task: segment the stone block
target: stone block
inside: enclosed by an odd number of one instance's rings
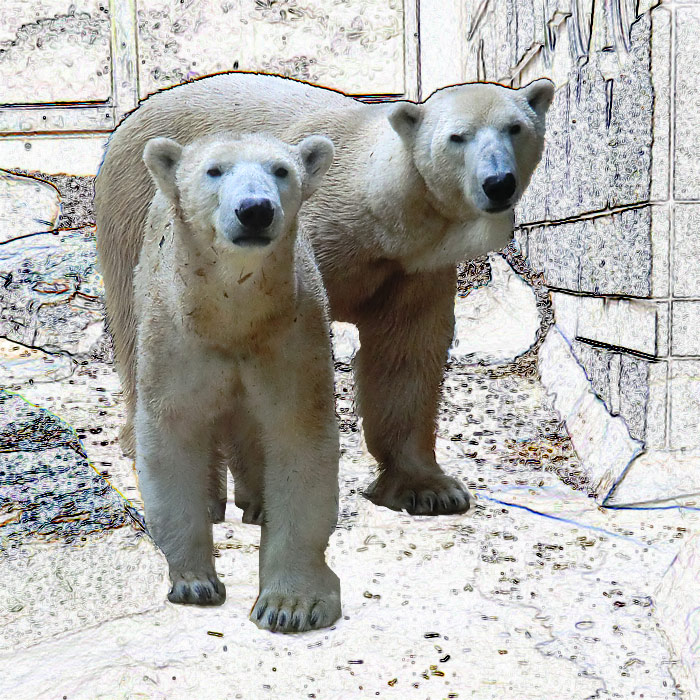
[[[580,260],[585,248],[584,237],[588,222],[576,221],[571,223],[532,227],[528,231],[528,252],[531,264],[534,270],[543,271],[545,281],[549,286],[576,291],[580,290],[579,268]]]
[[[676,65],[675,82],[675,148],[674,195],[676,199],[700,200],[700,142],[697,137],[700,132],[700,84],[697,79],[697,38],[700,33],[700,7],[696,6],[677,7],[675,18],[675,61]]]
[[[637,209],[625,210],[618,213],[547,226],[535,226],[528,231],[528,250],[533,268],[544,271],[547,284],[558,288],[597,294],[625,294],[644,297],[651,294],[651,273],[652,245],[650,232],[652,219],[650,206]]]
[[[591,388],[604,404],[610,414],[623,418],[632,437],[645,443],[646,448],[664,448],[666,440],[667,361],[653,361],[593,346],[577,341],[572,344],[572,350],[591,384]]]
[[[473,80],[507,81],[511,69],[517,61],[517,26],[516,3],[511,0],[495,0],[483,6],[462,0],[464,29],[466,34],[465,59],[465,79]]]
[[[651,209],[651,277],[650,281],[652,297],[668,297],[670,286],[670,267],[669,256],[670,246],[671,204],[654,205]]]
[[[674,297],[700,297],[700,234],[700,204],[676,204],[674,208],[674,222],[673,265],[672,276],[673,284],[672,293]]]
[[[646,422],[649,394],[649,372],[650,362],[642,359],[623,354],[620,357],[619,394],[619,414],[626,420],[631,437],[644,441],[646,437]]]
[[[617,51],[611,52],[609,46],[616,33],[601,20],[594,24],[594,36],[568,43],[568,50],[577,55],[584,50],[586,61],[571,60],[566,82],[557,92],[549,115],[546,143],[542,162],[518,210],[518,221],[524,223],[561,220],[601,210],[649,201],[652,183],[652,132],[655,97],[650,70],[652,35],[652,18],[647,13],[629,28],[629,52],[618,37],[613,43]],[[659,21],[658,28],[663,40],[668,40],[669,28]],[[662,99],[659,108],[661,116],[668,103]],[[569,16],[570,30],[574,31],[574,20]],[[532,75],[534,68],[528,66],[528,73]],[[548,74],[544,65],[540,74]],[[665,177],[662,167],[658,177]],[[663,80],[663,70],[657,78]]]
[[[672,355],[677,356],[700,356],[700,301],[674,301],[672,305]]]
[[[42,136],[23,139],[0,139],[0,168],[10,168],[47,173],[64,173],[68,171],[73,175],[94,176],[102,160],[107,139],[106,136]],[[70,153],[70,159],[65,155]]]
[[[107,102],[111,94],[111,31],[108,4],[97,0],[86,0],[80,3],[80,11],[61,0],[5,0],[0,6],[0,84],[2,88],[2,104],[21,104]]]
[[[670,394],[670,447],[673,449],[697,447],[700,441],[700,361],[694,360],[672,360],[671,365],[669,390]]]
[[[332,10],[321,0],[306,1],[302,9],[294,3],[222,3],[209,0],[181,5],[177,13],[172,13],[172,3],[165,0],[141,0],[137,6],[140,98],[144,98],[152,92],[197,76],[236,68],[276,73],[317,83],[355,94],[402,94],[406,91],[404,63],[404,10],[402,2],[381,0],[354,0],[334,4]]]
[[[651,12],[652,27],[651,46],[651,78],[653,93],[653,139],[651,149],[652,177],[650,197],[654,201],[665,200],[669,198],[670,163],[670,146],[671,100],[672,87],[671,80],[671,58],[672,54],[671,35],[672,17],[668,9],[660,5]]]
[[[569,343],[573,342],[576,338],[579,312],[579,307],[582,297],[577,296],[560,292],[552,292],[551,295],[555,322],[559,330]]]
[[[464,39],[464,24],[462,20],[462,0],[422,0],[420,7],[421,71],[421,82],[422,98],[426,98],[436,90],[445,86],[465,82],[463,57]]]
[[[617,354],[609,350],[594,347],[576,340],[571,346],[575,357],[582,367],[591,386],[596,395],[605,404],[607,411],[613,415],[619,413],[612,404],[611,379],[611,370],[614,359]]]
[[[654,97],[650,71],[652,34],[651,17],[647,14],[631,26],[629,35],[630,54],[621,61],[622,67],[615,66],[614,72],[605,70],[606,88],[609,94],[606,100],[608,140],[607,164],[610,175],[609,182],[608,205],[614,207],[649,201],[652,171],[651,156]],[[601,56],[607,58],[606,52],[602,51]],[[590,177],[596,177],[593,171]],[[617,53],[621,55],[620,46]]]
[[[653,356],[665,353],[665,348],[659,348],[657,338],[659,326],[665,325],[663,317],[659,318],[659,308],[656,303],[635,299],[624,299],[593,297],[580,297],[576,337],[634,351]]]
[[[648,389],[645,442],[647,449],[662,449],[667,445],[668,428],[667,424],[669,384],[668,380],[669,372],[669,361],[649,362],[648,369]]]
[[[630,436],[628,427],[621,417],[613,417],[591,388],[589,379],[574,354],[579,348],[572,348],[554,325],[550,330],[538,354],[538,369],[543,386],[553,398],[554,407],[565,422],[567,431],[571,437],[572,443],[591,482],[593,493],[604,499],[630,462],[642,450],[642,444]],[[600,373],[601,379],[605,379],[604,357]]]

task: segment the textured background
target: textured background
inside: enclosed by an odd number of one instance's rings
[[[697,513],[691,509],[655,511],[599,509],[586,495],[587,475],[536,376],[536,352],[555,310],[557,324],[610,413],[623,416],[631,434],[658,448],[699,447],[700,353],[700,179],[698,169],[700,103],[695,45],[700,29],[699,3],[614,0],[143,0],[4,0],[0,6],[0,251],[0,691],[18,698],[185,697],[290,698],[628,698],[692,698],[698,687],[700,616],[696,604],[700,575]],[[151,91],[199,75],[232,68],[278,72],[372,99],[425,99],[436,87],[467,80],[495,80],[517,87],[546,74],[557,84],[543,161],[517,213],[519,242],[529,261],[510,248],[504,256],[534,289],[539,319],[535,347],[516,360],[487,368],[452,362],[446,376],[438,439],[439,460],[477,494],[477,507],[462,518],[417,519],[375,508],[360,497],[372,467],[354,410],[349,340],[336,365],[337,408],[342,430],[341,513],[328,553],[343,582],[344,616],[334,628],[291,639],[260,632],[246,619],[256,593],[258,529],[242,524],[231,499],[226,522],[215,528],[217,565],[230,594],[224,608],[206,612],[166,604],[166,563],[139,528],[139,495],[132,463],[121,456],[115,436],[123,415],[102,319],[101,282],[95,259],[90,190],[105,141],[121,117]],[[484,258],[462,266],[458,310],[465,320],[486,296],[502,327],[523,322],[512,303],[517,286],[496,280],[509,294],[499,298]],[[652,469],[652,480],[667,468],[662,460]]]

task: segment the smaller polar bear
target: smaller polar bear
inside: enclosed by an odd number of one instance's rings
[[[170,602],[217,606],[225,601],[225,589],[215,572],[211,521],[221,520],[220,464],[230,458],[237,488],[257,514],[264,502],[260,556],[260,592],[250,617],[259,627],[287,633],[331,625],[341,614],[339,579],[325,562],[325,549],[337,519],[339,439],[334,410],[333,374],[326,295],[307,239],[297,231],[297,214],[301,204],[317,188],[333,160],[333,142],[321,136],[310,136],[294,147],[265,135],[235,137],[224,134],[198,140],[185,147],[168,138],[153,138],[145,145],[144,160],[157,188],[146,219],[144,241],[134,279],[137,327],[135,436],[137,469],[149,529],[168,561],[172,585]]]

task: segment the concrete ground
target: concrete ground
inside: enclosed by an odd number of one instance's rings
[[[148,538],[125,519],[78,537],[42,537],[31,529],[0,553],[0,696],[10,698],[371,698],[574,698],[697,698],[699,608],[697,602],[698,512],[691,510],[603,510],[577,486],[583,485],[571,445],[535,375],[454,365],[447,374],[439,426],[438,454],[445,469],[467,482],[477,495],[476,507],[466,515],[435,518],[409,516],[373,506],[359,494],[370,482],[373,462],[364,445],[352,405],[353,386],[348,364],[339,362],[336,385],[342,437],[340,518],[327,557],[342,581],[343,617],[330,629],[287,637],[258,630],[247,618],[257,592],[258,527],[243,524],[230,496],[226,522],[215,527],[217,567],[229,593],[224,607],[209,609],[175,606],[166,601],[168,586],[165,561]],[[57,415],[77,430],[88,458],[137,509],[141,508],[132,464],[120,455],[115,436],[121,420],[117,379],[108,364],[94,363],[48,383],[15,376],[15,386],[27,400]],[[23,353],[32,353],[8,342],[0,348],[7,367]]]

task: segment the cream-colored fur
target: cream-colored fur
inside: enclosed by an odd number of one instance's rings
[[[492,84],[464,84],[437,91],[423,103],[364,104],[336,92],[275,76],[229,73],[198,80],[151,96],[115,130],[96,182],[98,250],[107,292],[107,311],[128,411],[133,411],[133,376],[129,371],[136,329],[130,303],[132,271],[138,253],[147,205],[153,189],[140,156],[147,139],[166,135],[186,143],[199,136],[225,129],[267,132],[294,143],[313,132],[327,135],[336,145],[336,158],[324,184],[300,216],[311,240],[330,300],[332,318],[357,324],[362,345],[355,362],[359,404],[366,441],[381,470],[367,494],[376,504],[420,514],[462,512],[469,508],[469,494],[461,483],[444,474],[434,458],[436,415],[443,370],[454,329],[454,299],[457,262],[503,248],[512,238],[512,209],[528,183],[542,152],[546,113],[553,95],[553,85],[544,79],[518,90]],[[506,172],[512,173],[514,188],[499,212],[485,194],[487,179]],[[132,448],[128,421],[120,440],[126,453]]]
[[[168,598],[174,603],[223,604],[226,592],[214,569],[211,519],[222,519],[220,463],[230,459],[253,516],[258,519],[264,505],[260,559],[260,594],[250,617],[261,627],[286,632],[329,626],[340,616],[339,580],[325,563],[324,552],[337,519],[339,443],[333,404],[333,373],[325,292],[307,239],[296,230],[299,206],[318,185],[333,159],[333,146],[328,139],[311,136],[294,148],[271,137],[249,136],[238,139],[223,135],[197,141],[183,148],[173,140],[159,137],[148,142],[143,156],[157,189],[146,218],[142,250],[134,276],[133,317],[136,329],[136,354],[122,371],[135,375],[135,421],[136,463],[148,527],[167,559],[173,585]],[[271,210],[272,223],[243,225],[245,207],[262,201]]]

